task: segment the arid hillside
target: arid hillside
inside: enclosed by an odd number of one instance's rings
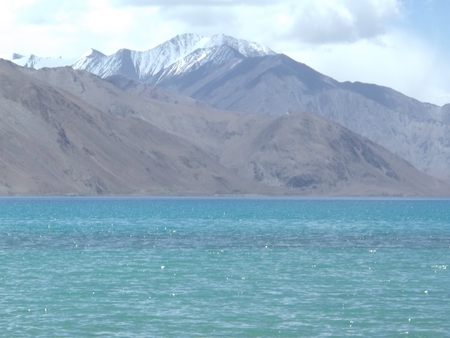
[[[450,195],[449,184],[426,175],[378,145],[332,122],[311,113],[294,113],[282,116],[261,116],[220,111],[200,102],[159,90],[154,96],[149,87],[129,87],[127,91],[84,71],[76,71],[69,67],[35,70],[22,68],[9,62],[0,60],[0,195],[59,195],[74,194],[97,195],[212,195],[216,194],[297,195]]]

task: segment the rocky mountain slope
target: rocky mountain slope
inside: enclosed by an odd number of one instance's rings
[[[218,66],[214,64],[205,64],[194,71],[167,77],[157,83],[160,87],[207,102],[217,108],[221,109],[266,115],[283,115],[292,111],[312,111],[340,124],[361,135],[385,147],[410,162],[422,171],[444,179],[450,180],[450,104],[442,107],[417,101],[389,88],[363,83],[338,82],[317,72],[305,65],[297,62],[284,55],[270,55],[265,57],[230,60]]]
[[[252,192],[259,193],[259,187],[242,179],[222,166],[203,151],[185,140],[133,116],[122,117],[108,112],[104,112],[65,91],[24,74],[14,65],[1,61],[0,66],[0,114],[1,118],[0,186],[0,194],[29,194],[34,195],[53,194],[202,194]]]
[[[77,60],[52,59],[15,55],[15,63],[35,68],[66,64],[78,69],[83,69],[105,78],[119,75],[143,83],[151,84],[207,103],[219,109],[266,115],[282,115],[292,111],[312,111],[344,126],[392,151],[427,173],[450,181],[450,105],[438,106],[420,102],[388,88],[364,83],[338,82],[284,55],[276,54],[267,47],[222,35],[206,38],[193,34],[184,34],[176,37],[148,51],[140,52],[123,49],[112,55],[107,56],[93,49]],[[158,95],[155,89],[148,90],[147,95]]]
[[[336,124],[310,113],[295,113],[279,117],[234,113],[216,110],[188,99],[189,104],[175,103],[170,93],[163,94],[170,98],[161,101],[122,90],[94,75],[68,67],[36,70],[22,68],[0,60],[0,111],[1,117],[0,190],[2,194],[221,194],[368,195],[449,195],[449,185],[424,174],[388,151]]]

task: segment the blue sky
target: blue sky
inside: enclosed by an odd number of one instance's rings
[[[450,49],[450,41],[448,38],[448,33],[450,33],[450,25],[449,21],[450,9],[450,1],[446,0],[424,0],[420,1],[416,0],[404,0],[404,20],[401,20],[400,27],[406,30],[410,30],[413,34],[417,35],[426,40],[428,40],[437,48],[443,52],[448,52]]]
[[[450,10],[450,0],[189,0],[68,0],[64,1],[46,0],[2,0],[2,10],[0,14],[0,57],[9,58],[13,52],[42,56],[74,58],[83,54],[91,47],[110,55],[121,48],[144,50],[152,48],[178,34],[190,32],[208,36],[217,33],[222,33],[264,44],[340,81],[359,81],[379,84],[391,87],[417,99],[438,104],[450,103],[450,62],[447,56],[450,50],[448,14]]]

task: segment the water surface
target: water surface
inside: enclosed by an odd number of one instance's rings
[[[326,199],[234,198],[75,198],[0,198],[0,325],[5,336],[16,337],[82,337],[186,337],[190,336],[259,337],[304,337],[371,336],[450,337],[450,199]]]

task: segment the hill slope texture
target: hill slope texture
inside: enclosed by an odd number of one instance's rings
[[[164,97],[162,101],[124,91],[92,74],[67,67],[36,70],[22,68],[9,62],[0,61],[0,114],[1,118],[0,193],[29,195],[64,194],[210,195],[214,194],[331,195],[447,195],[450,191],[448,185],[419,171],[408,163],[368,140],[330,121],[310,113],[294,113],[282,116],[245,115],[217,110],[187,98],[173,96],[169,93],[158,92],[157,98]]]

